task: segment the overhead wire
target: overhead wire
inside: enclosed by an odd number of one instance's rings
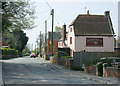
[[[48,2],[49,1],[45,0],[46,3],[51,10],[52,8]]]

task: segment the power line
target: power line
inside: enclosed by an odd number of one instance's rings
[[[51,10],[52,8],[48,2],[49,1],[45,0],[46,2],[46,3]]]

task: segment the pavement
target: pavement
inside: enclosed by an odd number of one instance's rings
[[[83,71],[81,71],[69,70],[69,73],[75,74],[82,77],[83,79],[92,80],[90,81],[100,82],[102,84],[118,84],[118,78],[110,77],[102,77],[91,74],[86,73]],[[50,67],[52,67],[52,68],[57,70],[58,68],[59,71],[64,71],[62,70],[66,71],[64,70],[68,71],[68,69],[62,66],[56,65]],[[62,69],[60,70],[59,69],[60,67]],[[49,64],[49,66],[50,66],[50,65]],[[67,71],[67,73],[68,73],[68,72]]]
[[[70,70],[63,66],[58,65],[50,63],[50,62],[45,60],[42,58],[33,58],[26,57],[22,58],[18,58],[9,60],[3,60],[4,64],[3,65],[3,79],[5,84],[118,84],[118,80],[117,78],[109,77],[101,77],[86,73],[82,71],[80,71]]]

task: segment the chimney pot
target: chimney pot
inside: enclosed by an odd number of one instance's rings
[[[110,11],[105,11],[105,13],[104,13],[106,17],[108,17],[110,13]]]
[[[87,15],[89,15],[89,9],[87,12]]]

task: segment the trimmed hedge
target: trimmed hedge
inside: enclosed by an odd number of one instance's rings
[[[18,55],[18,50],[7,48],[0,48],[2,51],[2,55]]]

